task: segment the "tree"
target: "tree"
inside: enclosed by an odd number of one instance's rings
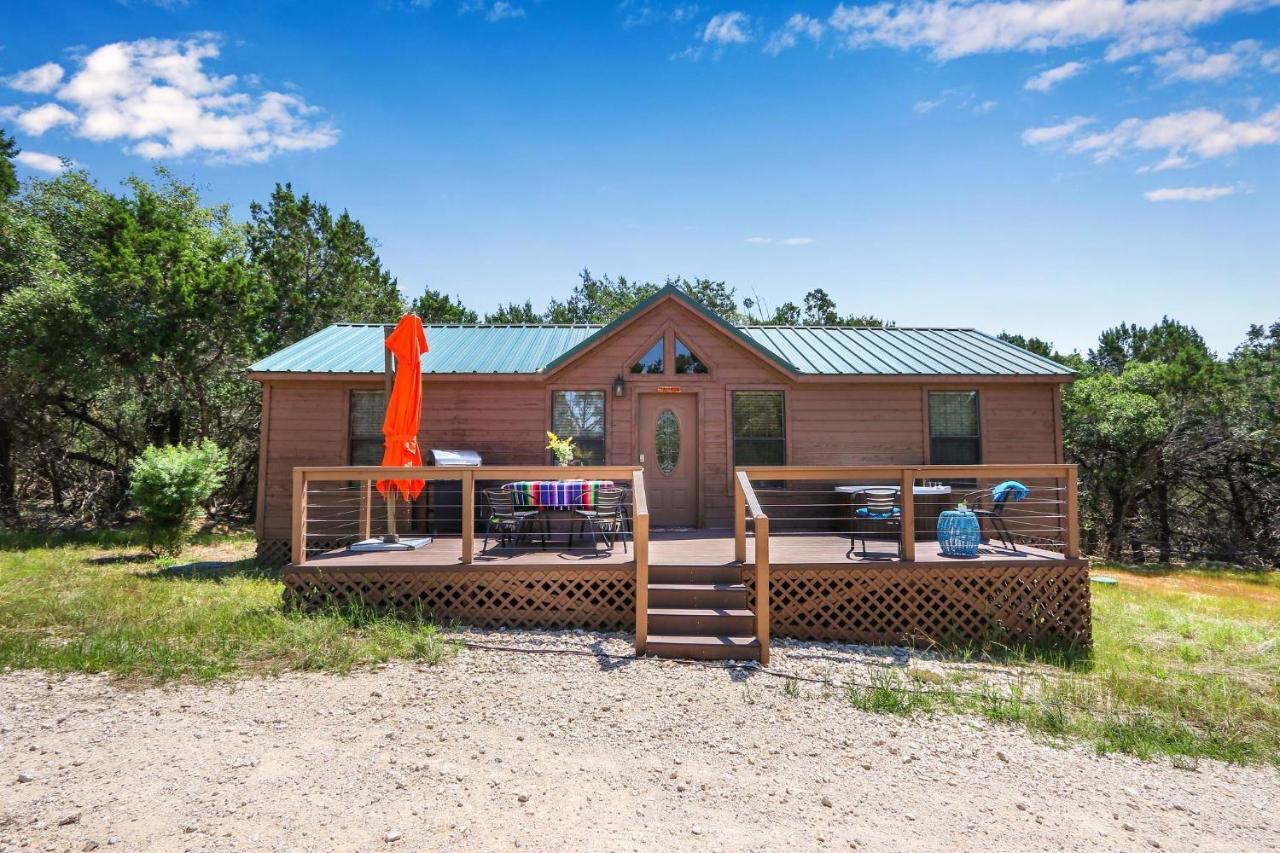
[[[424,323],[445,324],[468,324],[477,322],[478,316],[476,312],[465,307],[459,298],[452,298],[442,292],[428,288],[411,305],[410,310],[418,315]]]
[[[13,197],[19,192],[19,185],[14,164],[14,160],[21,150],[16,146],[16,141],[0,127],[0,201]]]
[[[1046,358],[1060,360],[1051,343],[1035,337],[1029,338],[1019,334],[1002,332],[997,335],[998,339],[1012,344]]]
[[[485,314],[484,323],[503,324],[522,324],[535,325],[542,322],[542,316],[534,310],[531,300],[521,305],[513,302],[509,304],[500,304],[494,312]]]
[[[804,307],[803,324],[810,325],[833,326],[841,322],[834,300],[828,295],[824,289],[818,288],[807,293],[804,298]]]
[[[252,273],[260,279],[260,335],[256,349],[259,354],[269,353],[336,322],[393,322],[406,310],[395,280],[383,267],[363,226],[345,211],[334,218],[326,205],[313,201],[308,194],[297,195],[290,184],[277,184],[267,204],[252,203],[247,228],[248,260]]]
[[[552,299],[544,315],[547,322],[561,324],[604,324],[612,321],[654,294],[659,290],[659,286],[648,282],[633,284],[624,277],[619,277],[616,281],[607,275],[600,278],[595,277],[585,267],[579,276],[580,280],[566,301]]]

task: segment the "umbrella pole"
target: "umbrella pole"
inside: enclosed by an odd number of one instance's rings
[[[387,534],[383,536],[383,543],[395,543],[399,542],[399,538],[397,534],[396,519],[396,491],[394,485],[388,492],[386,503],[387,507]]]

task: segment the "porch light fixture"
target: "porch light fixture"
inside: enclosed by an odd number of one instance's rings
[[[625,394],[625,381],[623,376],[620,374],[615,377],[613,384],[613,394],[615,398],[622,398]]]

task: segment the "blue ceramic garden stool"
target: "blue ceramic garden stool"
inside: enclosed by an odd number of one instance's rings
[[[977,557],[981,536],[981,530],[976,514],[967,510],[948,510],[940,514],[938,524],[938,538],[941,554],[945,556],[962,557]]]

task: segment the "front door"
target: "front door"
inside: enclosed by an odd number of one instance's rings
[[[697,396],[688,394],[640,394],[639,399],[638,441],[645,478],[645,487],[652,526],[692,527],[697,525],[697,486],[699,465],[698,440]]]

